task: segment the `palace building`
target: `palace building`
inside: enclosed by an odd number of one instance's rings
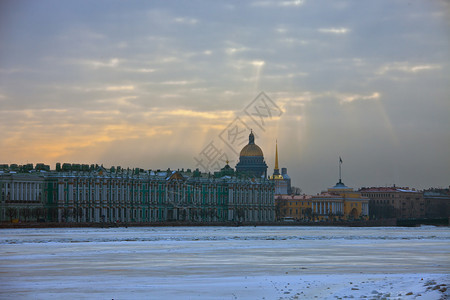
[[[275,220],[274,187],[272,183],[264,178],[257,178],[230,176],[235,171],[227,165],[218,176],[202,173],[198,169],[194,171],[145,171],[141,169],[127,170],[113,168],[107,169],[100,167],[83,171],[76,168],[71,169],[70,164],[65,164],[64,170],[54,171],[33,170],[25,172],[19,172],[7,170],[0,171],[0,221],[27,221],[36,220],[59,222],[155,222],[177,221],[198,222],[271,222]]]

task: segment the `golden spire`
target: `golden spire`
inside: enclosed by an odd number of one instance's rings
[[[277,140],[276,143],[276,148],[275,163],[275,170],[279,170],[278,163],[278,155],[277,144]]]
[[[278,153],[277,142],[276,140],[276,145],[275,162],[275,166],[273,175],[269,178],[272,180],[281,180],[283,179],[282,175],[280,175],[278,164]]]

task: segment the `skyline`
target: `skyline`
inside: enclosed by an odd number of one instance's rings
[[[398,185],[421,189],[432,187],[448,187],[450,183],[450,101],[450,53],[450,5],[444,1],[262,1],[215,3],[204,1],[183,2],[99,1],[1,1],[0,9],[0,163],[45,163],[54,168],[56,162],[159,169],[195,169],[198,155],[212,141],[229,156],[230,166],[235,167],[241,147],[227,148],[222,139],[224,130],[238,118],[256,133],[256,144],[262,148],[270,176],[274,170],[275,145],[278,140],[279,168],[287,167],[293,184],[308,194],[314,194],[334,185],[339,180],[338,165],[342,156],[342,180],[349,187]],[[260,128],[245,112],[248,105],[263,91],[281,109]]]

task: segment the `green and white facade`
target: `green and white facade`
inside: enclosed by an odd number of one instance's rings
[[[203,222],[271,222],[275,220],[274,185],[268,179],[242,178],[230,176],[216,177],[196,171],[192,172],[130,172],[124,171],[116,172],[102,168],[94,171],[46,172],[17,173],[6,171],[0,172],[0,221],[31,221],[35,220],[58,222],[135,222],[140,223],[174,221]]]

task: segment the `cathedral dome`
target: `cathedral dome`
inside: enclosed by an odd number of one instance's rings
[[[255,139],[253,132],[251,132],[249,136],[249,143],[241,150],[238,164],[236,166],[236,172],[243,174],[249,174],[252,176],[258,177],[267,176],[267,166],[264,160],[263,152],[260,147],[256,145],[254,141]]]
[[[260,147],[255,144],[248,144],[241,150],[240,154],[241,158],[243,156],[263,156],[263,153]]]
[[[249,136],[249,143],[242,149],[240,153],[240,157],[247,156],[263,156],[263,152],[262,152],[261,148],[254,143],[254,135],[252,131]]]

